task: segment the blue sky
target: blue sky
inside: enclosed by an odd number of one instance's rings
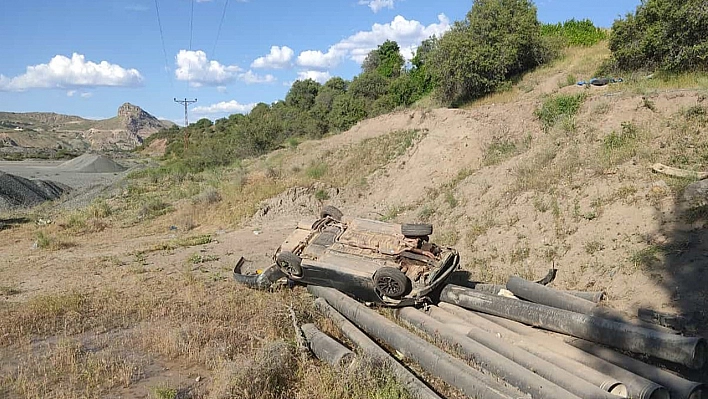
[[[63,113],[92,118],[111,118],[123,102],[130,102],[159,117],[180,122],[184,111],[172,98],[197,98],[198,102],[191,106],[190,121],[206,116],[213,119],[237,112],[246,112],[256,103],[283,99],[292,81],[309,77],[324,82],[329,76],[341,76],[348,79],[360,72],[360,62],[369,50],[387,39],[398,40],[405,55],[411,54],[422,39],[445,31],[453,21],[462,19],[471,7],[472,1],[431,0],[114,0],[5,0],[0,7],[0,25],[3,31],[0,49],[0,111],[25,112],[38,111]],[[641,0],[602,0],[590,2],[579,0],[538,0],[538,18],[544,22],[558,22],[573,18],[591,18],[597,25],[609,27],[614,19],[635,9]],[[157,17],[158,7],[164,38],[164,53]],[[222,15],[226,15],[220,32],[219,27]]]

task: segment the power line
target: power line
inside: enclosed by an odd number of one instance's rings
[[[214,60],[216,47],[220,37],[220,32],[221,32],[226,13],[229,1],[230,0],[226,0],[225,3],[221,18],[217,32],[217,34],[213,49],[211,53],[211,58]]]
[[[159,28],[162,47],[165,64],[165,69],[166,73],[169,73],[169,65],[165,44],[163,30],[161,22],[160,13],[159,11],[158,0],[155,0],[155,5],[157,17],[158,25]],[[170,77],[170,83],[172,86],[172,80]]]
[[[192,48],[193,26],[194,14],[194,0],[191,0],[191,6],[190,25],[190,32],[189,49],[191,52]]]

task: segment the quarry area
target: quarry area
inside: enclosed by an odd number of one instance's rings
[[[69,160],[0,161],[0,398],[486,398],[599,398],[696,399],[705,398],[708,282],[706,225],[708,218],[705,150],[708,146],[708,82],[701,76],[667,81],[638,76],[602,86],[578,85],[574,81],[591,76],[608,52],[605,42],[594,46],[568,49],[562,58],[526,73],[509,89],[482,97],[458,108],[438,108],[420,104],[358,122],[350,129],[318,139],[297,141],[241,162],[197,172],[153,168],[166,143],[159,139],[133,153],[89,152]],[[329,288],[289,284],[282,280],[256,288],[233,280],[233,269],[243,257],[243,274],[255,276],[272,266],[274,253],[302,219],[316,218],[325,204],[335,206],[348,215],[395,224],[428,223],[435,227],[429,241],[459,251],[461,269],[428,307],[398,309],[368,306]],[[511,308],[538,304],[521,319]],[[538,285],[551,269],[555,275]]]

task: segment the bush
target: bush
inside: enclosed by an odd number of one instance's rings
[[[548,131],[559,121],[565,117],[573,117],[579,110],[586,97],[584,93],[573,95],[560,95],[547,99],[533,114],[541,121],[544,131]]]
[[[427,62],[427,67],[437,83],[435,94],[442,103],[455,105],[494,91],[501,83],[546,61],[549,53],[546,41],[541,37],[540,26],[533,3],[528,0],[476,0],[465,21],[457,22],[452,29],[442,36],[429,56]]]
[[[597,27],[589,19],[579,20],[572,19],[562,23],[552,24],[546,24],[542,25],[541,30],[542,35],[558,37],[562,38],[566,45],[573,46],[591,46],[596,44],[601,41],[606,39],[608,35],[605,31]]]
[[[708,28],[708,10],[704,0],[646,0],[639,5],[634,14],[629,14],[623,19],[616,20],[613,25],[609,45],[612,55],[610,68],[622,70],[652,70],[657,69],[670,72],[701,71],[708,71],[708,36],[705,32]]]

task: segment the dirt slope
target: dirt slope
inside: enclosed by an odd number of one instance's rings
[[[57,215],[50,225],[37,226],[12,217],[0,234],[0,377],[0,392],[28,397],[75,397],[90,391],[89,397],[156,397],[158,387],[175,387],[184,398],[239,397],[263,371],[253,363],[271,343],[292,338],[291,308],[301,322],[314,321],[333,336],[339,333],[312,311],[311,298],[298,289],[263,293],[237,286],[229,277],[234,264],[244,255],[248,271],[269,266],[272,254],[300,219],[315,215],[323,204],[334,204],[350,215],[402,222],[425,221],[435,224],[433,240],[459,249],[464,267],[476,280],[503,283],[510,274],[537,279],[553,266],[559,270],[555,288],[608,291],[607,305],[633,314],[640,305],[663,311],[692,312],[699,332],[705,334],[706,272],[706,208],[688,208],[680,193],[691,182],[656,174],[649,169],[653,162],[704,171],[708,148],[707,87],[677,89],[646,81],[589,89],[567,84],[572,78],[587,79],[607,50],[600,47],[570,53],[564,61],[528,74],[510,90],[483,99],[463,109],[411,109],[364,121],[347,132],[285,148],[239,165],[194,176],[179,174],[122,180],[108,200],[70,214]],[[295,380],[283,379],[289,398],[350,397],[352,393],[336,391],[353,385],[347,376],[312,361],[299,366]],[[585,94],[577,113],[545,129],[534,112],[553,96]],[[450,399],[464,396],[435,381],[433,386]],[[360,397],[378,397],[376,390]]]
[[[445,109],[404,111],[364,121],[347,132],[317,143],[305,143],[280,162],[304,168],[324,155],[366,139],[405,129],[427,130],[423,139],[407,152],[370,175],[364,188],[347,187],[329,200],[352,214],[375,218],[390,218],[397,221],[430,221],[437,227],[434,239],[457,247],[461,251],[464,267],[480,280],[503,283],[511,273],[535,279],[555,265],[559,270],[556,286],[571,289],[606,290],[610,297],[609,305],[635,314],[637,306],[666,311],[693,312],[701,309],[708,291],[694,281],[704,281],[706,271],[673,258],[694,256],[702,250],[698,242],[687,242],[683,235],[692,233],[697,225],[687,225],[676,208],[679,190],[688,183],[652,173],[649,167],[655,161],[670,163],[684,152],[682,131],[692,126],[696,147],[706,138],[705,126],[686,124],[683,115],[687,109],[701,106],[704,91],[670,90],[647,95],[573,86],[555,89],[558,94],[588,94],[571,127],[558,126],[545,133],[534,112],[546,98],[533,93],[524,95],[512,103],[480,105],[465,110]],[[607,162],[604,144],[609,136],[623,131],[623,124],[637,130],[638,139],[627,158]],[[514,143],[515,148],[498,161],[488,159],[498,142]],[[688,246],[676,253],[675,246]]]

